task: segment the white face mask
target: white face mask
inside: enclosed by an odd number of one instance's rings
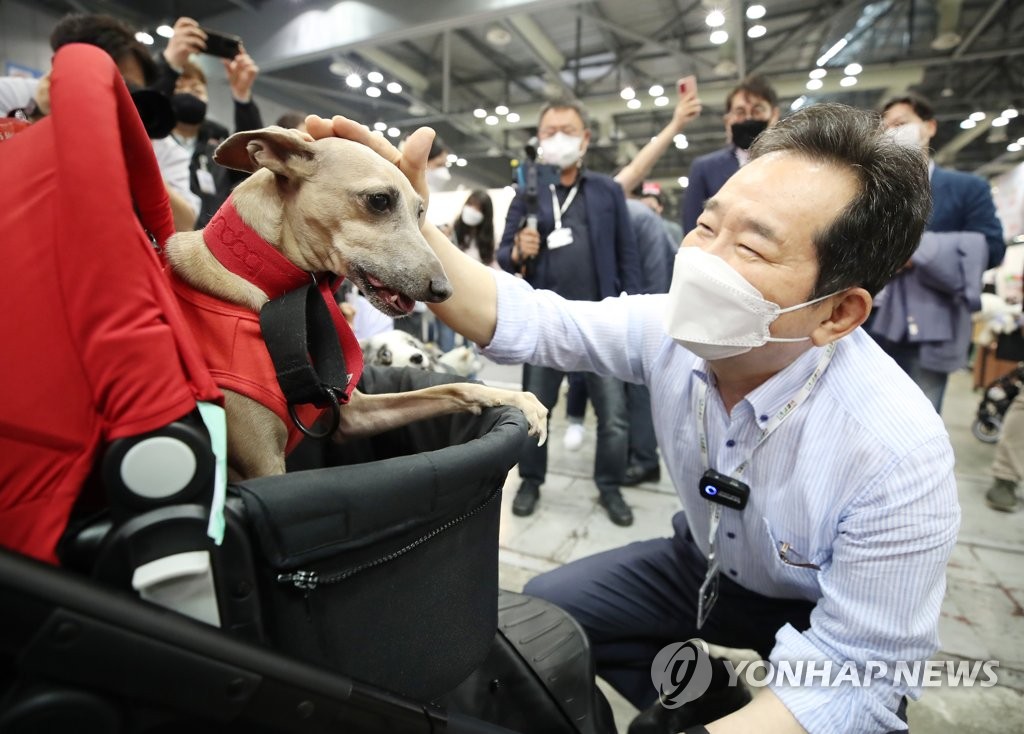
[[[462,211],[461,219],[464,224],[470,227],[475,227],[479,225],[483,222],[484,216],[480,210],[470,206],[465,206]]]
[[[768,342],[795,342],[809,340],[809,336],[793,338],[771,337],[769,326],[781,314],[806,307],[835,294],[830,294],[807,302],[784,308],[764,299],[761,293],[723,259],[705,252],[696,246],[685,246],[678,249],[669,296],[669,308],[665,321],[666,331],[677,343],[706,360],[719,360],[745,353]]]
[[[540,147],[539,156],[542,162],[564,170],[578,163],[582,156],[582,150],[583,136],[569,136],[562,132],[557,132],[552,136],[543,140]]]
[[[885,132],[889,135],[898,143],[909,147],[918,148],[923,147],[922,143],[921,124],[914,122],[909,122],[894,128],[890,128]]]
[[[426,170],[426,180],[429,189],[434,190],[443,189],[447,183],[451,180],[451,174],[446,165],[436,168]]]

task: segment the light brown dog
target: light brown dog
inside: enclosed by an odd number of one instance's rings
[[[416,301],[437,302],[446,299],[452,291],[441,265],[420,232],[425,204],[399,169],[361,144],[335,137],[316,141],[295,131],[274,127],[232,135],[217,149],[215,160],[225,166],[254,173],[231,196],[243,223],[299,269],[311,273],[329,272],[350,279],[376,308],[392,316],[407,316]],[[404,393],[367,395],[354,391],[350,402],[342,407],[336,440],[368,436],[424,418],[461,411],[478,413],[485,407],[512,405],[524,411],[532,434],[545,441],[547,411],[533,395],[470,383],[452,383]],[[246,396],[225,389],[228,430],[229,475],[235,480],[283,473],[288,428],[273,410]],[[198,291],[258,313],[269,297],[252,283],[225,268],[209,250],[202,231],[175,234],[166,245],[166,256],[176,276]]]

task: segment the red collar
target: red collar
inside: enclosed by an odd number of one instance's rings
[[[311,275],[290,262],[276,249],[262,238],[241,219],[230,195],[204,229],[203,238],[209,250],[226,269],[256,286],[272,300],[310,282]]]
[[[293,264],[242,220],[229,196],[204,229],[203,238],[209,250],[226,269],[256,286],[272,300],[309,283],[312,279],[326,302],[337,332],[350,378],[340,402],[347,403],[361,376],[363,369],[363,355],[359,343],[339,308],[333,292],[341,283],[344,278],[325,275],[319,278]]]

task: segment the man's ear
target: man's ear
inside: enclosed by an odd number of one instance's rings
[[[310,138],[297,131],[272,126],[259,130],[242,132],[232,135],[219,145],[213,159],[220,165],[240,171],[254,172],[260,168],[266,168],[278,175],[288,178],[309,176],[315,153],[314,145]]]
[[[824,346],[845,336],[853,331],[865,321],[870,313],[873,301],[871,296],[864,288],[856,287],[837,295],[831,302],[831,311],[810,335],[815,346]]]

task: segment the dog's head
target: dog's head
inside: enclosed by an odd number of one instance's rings
[[[362,144],[334,137],[312,141],[298,131],[272,127],[234,134],[218,147],[214,160],[230,168],[255,173],[233,193],[237,208],[258,233],[278,248],[294,265],[311,272],[328,271],[349,278],[375,307],[391,316],[408,316],[416,301],[439,302],[449,297],[452,289],[442,266],[419,230],[424,218],[424,202],[397,167]],[[269,190],[281,204],[267,200]]]
[[[417,368],[426,371],[434,371],[436,367],[436,358],[429,348],[416,338],[401,330],[391,330],[374,335],[363,342],[364,362],[368,365]]]

